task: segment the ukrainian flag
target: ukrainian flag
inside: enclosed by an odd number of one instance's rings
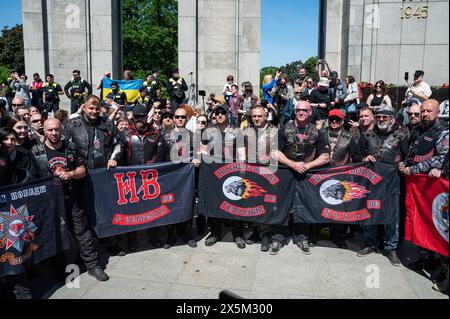
[[[111,87],[111,83],[115,81],[118,82],[120,90],[124,91],[126,93],[127,97],[128,103],[134,102],[140,95],[140,90],[143,86],[143,84],[141,80],[122,81],[116,80],[112,80],[108,78],[105,77],[103,80],[103,100],[105,100],[107,95],[112,91]]]

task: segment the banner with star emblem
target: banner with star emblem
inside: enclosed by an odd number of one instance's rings
[[[51,177],[21,184],[0,188],[0,277],[11,275],[17,275],[24,272],[29,265],[36,264],[54,256],[61,251],[68,248],[69,243],[67,233],[63,189],[61,183]]]
[[[297,179],[293,208],[294,212],[294,221],[298,223],[336,223],[370,225],[389,224],[398,220],[400,208],[400,179],[397,166],[378,162],[376,163],[353,164],[309,171]]]
[[[406,187],[407,191],[406,200],[406,211],[407,209],[405,239],[412,242],[417,245],[436,252],[447,257],[449,256],[449,220],[448,216],[449,200],[449,181],[443,178],[431,178],[426,175],[414,175],[410,176],[406,176]]]
[[[239,163],[221,164],[213,163],[211,164],[202,164],[200,168],[199,189],[199,213],[209,217],[277,225],[287,224],[288,217],[292,204],[293,193],[295,184],[294,177],[290,170],[279,165],[275,171],[271,167],[245,163]]]

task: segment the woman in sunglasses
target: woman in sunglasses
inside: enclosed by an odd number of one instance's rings
[[[377,106],[383,105],[387,105],[392,106],[392,103],[390,98],[386,93],[386,87],[385,82],[381,80],[377,82],[376,83],[374,87],[374,92],[369,96],[367,100],[367,105],[368,103],[369,107],[374,108]]]

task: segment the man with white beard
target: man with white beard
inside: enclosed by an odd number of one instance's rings
[[[364,140],[362,142],[363,154],[365,157],[363,161],[368,161],[373,162],[380,161],[388,164],[397,165],[405,159],[408,152],[409,136],[410,134],[408,128],[399,126],[395,121],[395,110],[390,106],[383,105],[375,109],[376,119],[374,134],[361,136]],[[396,252],[399,240],[399,216],[397,216],[396,221],[390,224],[385,224],[384,245],[384,250],[392,265],[399,267],[401,263]],[[358,257],[363,257],[375,252],[379,245],[377,241],[377,226],[365,226],[363,228],[365,247],[356,253]]]

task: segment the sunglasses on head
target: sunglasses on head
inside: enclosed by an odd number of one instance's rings
[[[187,119],[187,116],[181,115],[175,115],[175,119]]]

